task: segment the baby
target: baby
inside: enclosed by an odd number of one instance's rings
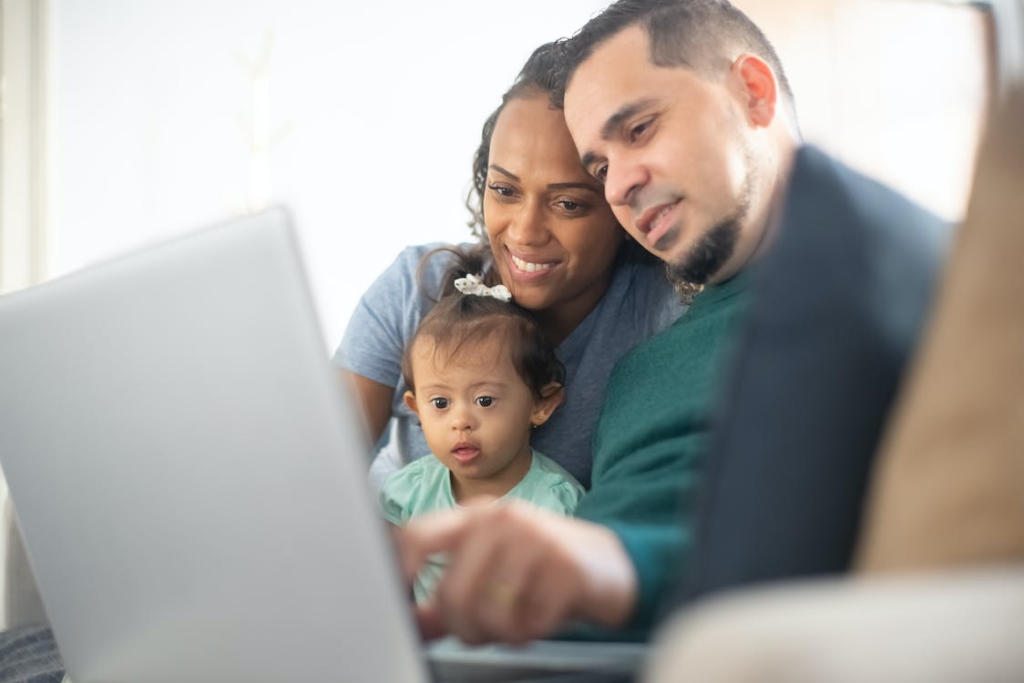
[[[403,399],[420,420],[428,446],[435,457],[422,457],[386,478],[380,495],[385,518],[399,526],[414,516],[431,511],[455,507],[476,496],[516,497],[552,511],[571,514],[583,493],[583,488],[564,468],[530,447],[530,430],[545,423],[561,401],[564,370],[531,313],[512,302],[510,293],[503,285],[487,286],[480,275],[466,274],[470,256],[456,250],[459,260],[446,276],[442,297],[423,319],[404,354],[403,371],[408,390]],[[436,557],[417,579],[414,591],[419,603],[428,598],[443,568],[443,559]]]

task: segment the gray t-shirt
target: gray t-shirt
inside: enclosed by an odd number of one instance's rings
[[[585,487],[589,488],[592,459],[591,440],[603,402],[605,386],[612,369],[619,358],[641,341],[670,325],[684,310],[659,263],[621,261],[608,288],[598,305],[555,350],[566,369],[564,400],[548,421],[531,433],[531,445],[540,452],[556,454],[553,458]],[[354,311],[333,361],[339,366],[384,385],[395,387],[392,404],[392,419],[374,450],[370,479],[378,488],[384,477],[417,458],[431,455],[416,417],[405,404],[402,397],[407,389],[400,370],[403,350],[432,304],[429,296],[437,296],[443,274],[451,263],[451,257],[442,253],[430,259],[417,282],[417,273],[422,257],[440,243],[405,248],[364,294]]]

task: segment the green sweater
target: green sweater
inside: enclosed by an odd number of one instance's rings
[[[702,470],[702,457],[710,430],[709,420],[717,386],[720,361],[727,353],[735,326],[748,302],[747,276],[738,276],[722,284],[706,288],[674,325],[646,341],[619,361],[608,382],[603,410],[595,433],[592,489],[579,503],[575,516],[602,524],[617,533],[636,567],[639,583],[638,603],[626,633],[601,634],[613,638],[647,639],[659,603],[674,586],[692,550],[693,505]]]

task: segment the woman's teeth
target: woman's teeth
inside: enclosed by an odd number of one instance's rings
[[[550,270],[554,265],[550,263],[544,264],[531,263],[521,259],[513,255],[512,259],[517,268],[525,272],[536,272]]]

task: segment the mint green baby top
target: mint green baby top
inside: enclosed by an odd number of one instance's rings
[[[435,457],[425,457],[416,460],[390,475],[384,482],[380,496],[384,516],[390,523],[401,526],[415,516],[434,511],[458,507],[452,492],[449,470]],[[566,515],[572,514],[585,491],[576,479],[553,460],[534,450],[531,466],[524,478],[499,500],[518,498],[544,509]],[[422,602],[431,594],[444,568],[444,557],[439,555],[433,557],[417,577],[414,592],[417,602]]]

